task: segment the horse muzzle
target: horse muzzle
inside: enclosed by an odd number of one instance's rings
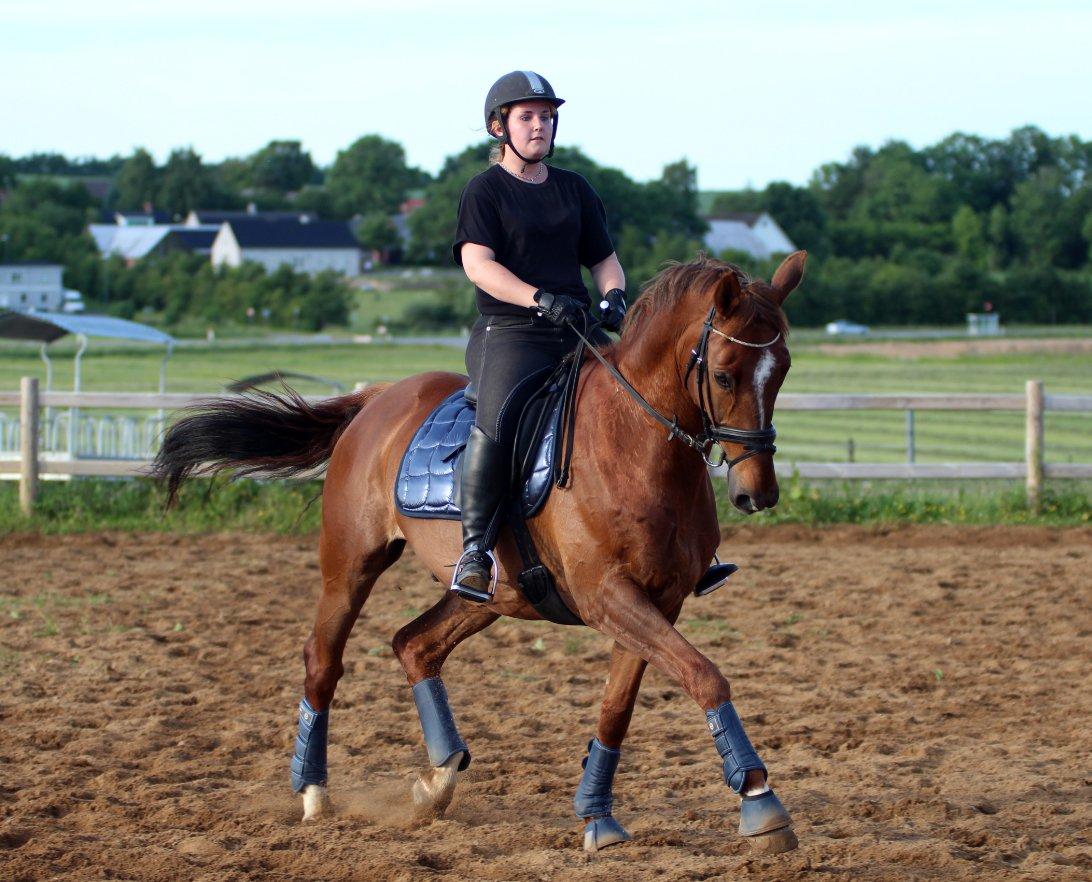
[[[738,470],[731,470],[728,475],[728,492],[731,503],[740,512],[747,515],[775,507],[779,500],[779,487],[771,465],[767,468]]]

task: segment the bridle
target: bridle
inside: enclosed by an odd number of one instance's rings
[[[713,326],[716,309],[715,305],[709,311],[696,346],[692,350],[683,381],[686,386],[692,373],[696,373],[698,404],[702,420],[702,430],[694,436],[679,427],[677,415],[670,419],[659,413],[597,349],[574,324],[568,323],[583,343],[635,401],[651,416],[670,431],[666,440],[678,439],[699,452],[706,464],[713,468],[726,464],[728,469],[754,456],[764,453],[775,454],[776,431],[774,425],[759,429],[741,429],[717,423],[712,410],[712,391],[707,364],[707,357],[710,334],[716,334],[736,344],[752,348],[769,348],[781,338],[780,332],[770,341],[763,343],[750,343],[728,335]],[[713,446],[720,442],[740,443],[745,452],[729,461],[724,453],[719,462],[711,461],[709,454]]]

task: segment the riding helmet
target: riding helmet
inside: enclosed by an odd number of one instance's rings
[[[552,104],[556,110],[565,101],[557,96],[549,82],[543,77],[532,71],[512,71],[499,78],[488,91],[484,108],[484,115],[487,133],[503,143],[511,145],[506,121],[499,111],[503,106],[523,101],[541,100]],[[495,114],[501,124],[504,135],[498,138],[490,131],[489,124]],[[548,155],[552,155],[557,127],[557,115],[555,111],[553,138]]]

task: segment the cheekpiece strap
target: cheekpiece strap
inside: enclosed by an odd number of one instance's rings
[[[765,776],[767,771],[745,732],[740,719],[732,703],[727,701],[714,710],[706,712],[707,722],[719,754],[723,760],[723,772],[725,781],[737,794],[742,792],[747,772],[754,770],[761,770]]]

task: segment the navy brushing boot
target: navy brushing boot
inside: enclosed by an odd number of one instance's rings
[[[304,820],[310,820],[324,813],[329,806],[326,795],[327,773],[327,749],[329,718],[329,710],[315,711],[305,697],[299,704],[298,731],[290,767],[290,778],[293,790],[304,795]]]
[[[606,747],[596,737],[588,744],[588,754],[582,762],[584,770],[573,803],[577,817],[588,820],[584,832],[583,849],[588,852],[595,852],[610,845],[630,840],[631,836],[612,816],[613,795],[612,790],[613,779],[620,759],[620,750]]]
[[[767,787],[760,792],[751,794],[743,792],[748,771],[761,771],[765,779],[767,771],[745,732],[739,717],[729,700],[705,715],[717,749],[723,761],[724,781],[742,798],[739,834],[745,837],[757,837],[790,827],[791,818],[773,791]],[[777,851],[796,847],[796,837],[788,830],[785,836],[778,838]]]
[[[420,819],[441,817],[452,799],[456,780],[456,772],[467,769],[472,759],[469,750],[457,729],[442,680],[438,677],[424,679],[413,686],[412,691],[419,716],[430,763],[433,767],[429,772],[419,776],[412,789],[415,814]]]

